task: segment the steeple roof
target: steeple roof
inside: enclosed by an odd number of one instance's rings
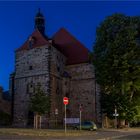
[[[65,29],[63,28],[62,28],[57,32],[56,32],[52,38],[52,43],[54,47],[64,54],[67,58],[67,65],[69,65],[83,63],[89,62],[89,50],[80,42]],[[35,30],[29,37],[21,47],[16,50],[16,51],[20,51],[27,50],[34,48],[41,47],[44,45],[50,44],[49,43],[48,39],[46,36],[44,30],[45,32],[45,21],[44,17],[40,12],[40,10],[39,10],[35,18]]]
[[[43,15],[40,11],[40,9],[39,9],[35,17],[35,25],[34,26],[36,30],[37,28],[40,32],[41,33],[44,35],[45,35],[45,19]]]
[[[36,19],[37,17],[44,18],[43,14],[40,12],[40,8],[39,7],[37,14],[36,15]]]

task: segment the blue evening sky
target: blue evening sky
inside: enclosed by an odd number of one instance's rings
[[[112,15],[114,13],[123,13],[132,16],[136,16],[140,15],[140,1],[127,1],[115,0],[118,2],[112,1],[76,1],[68,1],[70,2],[62,1],[51,1],[53,2],[46,1],[42,2],[38,1],[34,2],[33,1],[27,2],[29,1],[21,2],[4,2],[0,1],[0,85],[4,87],[4,91],[9,89],[9,76],[14,70],[14,64],[15,66],[14,59],[14,53],[15,49],[16,49],[22,45],[29,35],[33,32],[34,28],[34,18],[39,8],[41,8],[41,11],[45,17],[46,21],[46,34],[50,37],[57,31],[62,27],[66,28],[72,34],[88,48],[91,50],[95,40],[96,29],[99,24],[104,20],[106,16]]]

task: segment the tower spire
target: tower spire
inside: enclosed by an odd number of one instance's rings
[[[39,8],[37,13],[35,17],[35,29],[38,29],[40,32],[41,33],[44,35],[45,33],[45,19],[43,15],[40,11],[40,8]]]
[[[38,8],[38,12],[40,13],[40,8]]]

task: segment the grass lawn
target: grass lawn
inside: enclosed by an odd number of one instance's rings
[[[14,135],[29,136],[39,136],[52,137],[56,137],[71,136],[88,136],[93,135],[97,132],[93,131],[87,131],[71,130],[67,130],[67,131],[66,135],[64,130],[58,130],[42,129],[23,129],[17,128],[19,129],[15,128],[17,129],[13,128],[0,128],[0,135]]]

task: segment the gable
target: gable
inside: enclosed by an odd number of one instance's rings
[[[45,37],[37,30],[35,30],[29,37],[21,47],[16,50],[17,51],[28,50],[32,48],[40,47],[44,45],[49,44],[49,43]]]

